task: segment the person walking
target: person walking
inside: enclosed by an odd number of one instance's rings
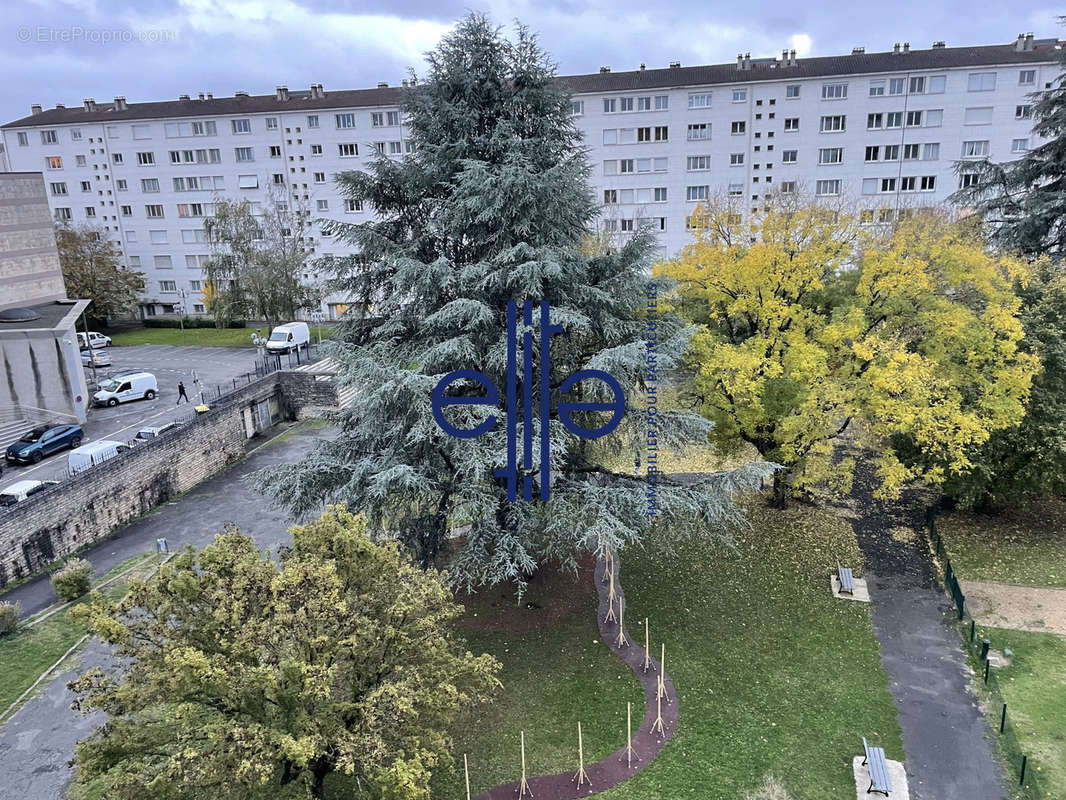
[[[175,405],[179,405],[183,398],[187,403],[190,402],[183,382],[179,380],[178,387],[178,399]]]

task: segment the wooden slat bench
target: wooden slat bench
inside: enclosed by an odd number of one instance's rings
[[[852,568],[842,567],[838,561],[837,566],[837,571],[839,583],[839,592],[842,594],[854,595],[854,581]]]
[[[887,762],[883,748],[869,746],[864,736],[863,742],[865,757],[862,763],[868,766],[870,785],[866,794],[873,792],[882,793],[887,797],[892,790],[892,786],[888,771]]]

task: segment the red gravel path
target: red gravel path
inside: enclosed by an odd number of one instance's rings
[[[612,652],[632,670],[644,689],[645,705],[643,717],[633,732],[633,748],[640,761],[634,758],[632,769],[627,766],[625,755],[624,728],[619,730],[620,748],[604,759],[585,767],[589,781],[579,789],[573,776],[576,771],[576,751],[574,769],[560,774],[527,778],[528,788],[536,800],[574,800],[607,790],[627,780],[650,764],[676,732],[678,724],[678,698],[669,672],[663,676],[671,703],[663,699],[662,712],[665,736],[651,731],[656,715],[656,693],[660,662],[652,657],[647,673],[643,671],[644,655],[643,636],[634,639],[626,625],[626,636],[631,643],[621,648],[615,646],[619,627],[615,621],[603,622],[608,610],[609,584],[601,580],[605,574],[604,560],[600,557],[594,575],[599,597],[597,620],[601,636]],[[518,781],[496,787],[479,796],[475,800],[516,800],[518,796]],[[618,575],[620,563],[617,555],[613,560],[616,596],[624,597]],[[643,615],[627,607],[625,618],[643,619]],[[527,735],[527,749],[536,747],[535,735]],[[516,775],[519,772],[519,753],[515,752]],[[658,652],[659,643],[651,642],[652,653]],[[634,709],[635,718],[640,709]]]

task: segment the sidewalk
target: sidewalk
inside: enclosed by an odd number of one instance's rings
[[[853,522],[858,541],[867,561],[867,580],[872,602],[873,627],[881,645],[882,660],[899,713],[911,800],[948,800],[955,797],[970,800],[1004,800],[1002,769],[993,756],[986,722],[972,695],[966,659],[954,623],[953,607],[939,584],[921,534],[924,508],[919,497],[909,494],[887,505],[871,498],[875,480],[869,465],[859,460],[852,495],[860,516]],[[907,528],[919,534],[907,541],[892,536],[893,528]]]

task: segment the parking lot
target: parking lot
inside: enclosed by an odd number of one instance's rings
[[[255,370],[256,350],[251,346],[244,348],[153,345],[107,347],[113,362],[110,367],[97,368],[97,381],[103,381],[117,372],[144,371],[154,374],[158,383],[158,396],[152,400],[138,400],[111,407],[92,408],[84,425],[84,443],[104,439],[126,442],[132,439],[142,427],[190,418],[202,390],[207,403],[221,391],[233,390],[233,379]],[[67,475],[67,450],[61,450],[35,465],[23,466],[5,463],[0,483],[0,489],[22,479],[61,480]],[[184,383],[191,402],[177,405],[179,380]],[[85,368],[90,394],[94,392],[92,369]],[[12,442],[3,440],[0,444],[4,449]]]

